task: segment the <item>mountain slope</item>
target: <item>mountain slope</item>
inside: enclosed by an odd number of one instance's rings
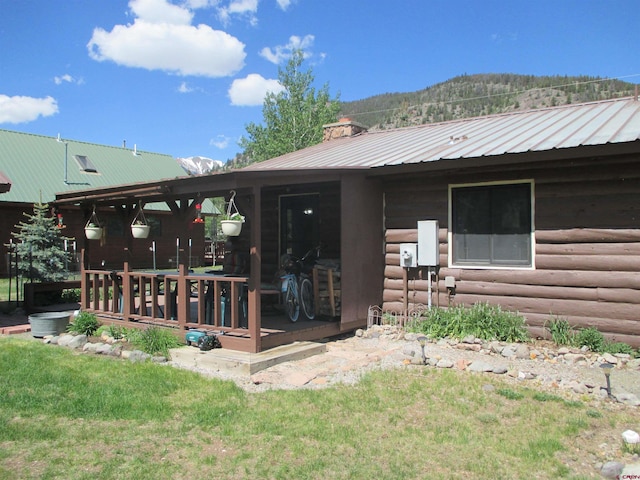
[[[387,93],[351,102],[343,102],[341,114],[369,127],[372,131],[500,113],[574,103],[579,103],[633,95],[635,85],[624,81],[584,76],[541,76],[506,74],[477,74],[475,75],[463,75],[415,92],[401,93]]]

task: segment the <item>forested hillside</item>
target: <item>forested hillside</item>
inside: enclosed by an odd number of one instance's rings
[[[505,74],[478,74],[476,75],[463,75],[415,92],[403,93],[387,93],[356,101],[342,103],[341,115],[348,117],[375,130],[401,127],[521,110],[574,103],[578,103],[633,95],[635,85],[618,80],[607,80],[596,77],[540,76]]]
[[[355,101],[341,103],[341,116],[350,118],[368,127],[370,131],[403,127],[513,111],[608,99],[634,95],[635,84],[622,81],[585,76],[541,76],[506,74],[477,74],[459,76],[416,92],[400,93],[386,93]],[[241,168],[253,162],[243,151],[227,162],[225,169]]]

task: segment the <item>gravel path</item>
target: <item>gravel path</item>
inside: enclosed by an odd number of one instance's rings
[[[518,345],[493,343],[489,344],[476,341],[467,343],[444,341],[425,345],[425,357],[429,366],[422,366],[421,348],[415,336],[384,327],[375,328],[371,330],[357,332],[353,335],[327,341],[326,352],[301,360],[282,363],[256,373],[249,378],[199,369],[200,373],[210,376],[232,380],[247,391],[256,392],[272,389],[323,388],[338,383],[350,384],[358,381],[364,373],[375,369],[398,368],[452,368],[466,371],[471,374],[498,375],[503,379],[535,388],[554,390],[577,395],[590,394],[600,398],[606,398],[606,380],[600,365],[605,361],[617,362],[611,373],[612,393],[625,403],[633,405],[640,396],[640,361],[623,355],[616,357],[583,352],[578,349],[561,349],[549,342],[538,342]]]

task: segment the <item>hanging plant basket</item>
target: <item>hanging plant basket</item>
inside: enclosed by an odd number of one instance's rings
[[[146,239],[149,235],[151,226],[147,222],[143,212],[142,205],[140,204],[138,212],[135,217],[131,225],[131,230],[133,238],[140,239]]]
[[[101,240],[103,233],[103,228],[98,220],[94,207],[93,211],[90,217],[85,226],[85,235],[87,239],[92,240]]]
[[[235,204],[234,197],[235,199],[236,192],[232,190],[232,195],[229,202],[226,213],[220,223],[221,223],[222,232],[228,236],[236,236],[240,235],[244,221],[245,221],[244,216],[240,214]]]
[[[150,225],[134,224],[135,225],[131,225],[131,228],[132,236],[137,239],[145,239],[149,236],[150,230]]]
[[[221,223],[222,232],[228,236],[236,236],[240,235],[242,228],[243,220],[222,220]]]

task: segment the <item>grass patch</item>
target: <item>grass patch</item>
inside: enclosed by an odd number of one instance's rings
[[[194,373],[150,363],[134,363],[94,356],[80,355],[71,350],[13,338],[0,338],[0,478],[121,479],[223,478],[320,479],[500,478],[521,479],[584,478],[594,472],[582,460],[598,453],[598,441],[585,442],[580,432],[619,436],[616,426],[638,424],[640,416],[635,409],[612,409],[599,417],[588,412],[598,412],[607,405],[586,408],[538,395],[526,389],[508,387],[495,378],[496,391],[485,391],[486,377],[445,369],[404,369],[372,372],[356,385],[314,390],[287,390],[248,394],[231,382],[205,378]]]

